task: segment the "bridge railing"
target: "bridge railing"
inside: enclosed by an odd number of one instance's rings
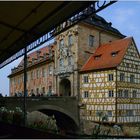
[[[63,96],[50,96],[42,97],[44,96],[37,97],[39,96],[34,96],[32,97],[26,97],[26,100],[77,100],[77,97]],[[13,97],[4,97],[0,98],[0,102],[2,100],[10,100],[8,101],[15,100],[21,100],[25,98],[23,97],[15,97],[11,96]]]

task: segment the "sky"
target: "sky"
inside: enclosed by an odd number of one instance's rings
[[[98,14],[104,18],[108,22],[112,22],[112,26],[116,28],[123,34],[127,36],[133,36],[134,39],[139,51],[140,51],[140,38],[139,40],[140,34],[140,1],[119,1],[99,12]],[[9,80],[7,77],[11,72],[11,68],[15,67],[18,65],[22,58],[19,58],[19,59],[15,61],[1,69],[0,70],[0,93],[2,93],[5,97],[5,95],[9,95]],[[47,44],[43,45],[44,46]]]
[[[135,0],[133,1],[119,1],[106,8],[100,12],[98,14],[106,19],[107,21],[112,22],[112,26],[116,28],[123,34],[127,36],[133,36],[134,39],[137,46],[140,52],[140,38],[139,40],[140,34],[140,1],[135,1]]]

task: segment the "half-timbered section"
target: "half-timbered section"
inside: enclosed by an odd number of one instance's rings
[[[101,112],[105,112],[109,117],[109,121],[111,122],[115,122],[115,107],[116,101],[115,103],[116,93],[116,81],[115,83],[116,75],[116,71],[114,70],[101,70],[103,71],[92,72],[86,73],[81,75],[81,98],[82,104],[86,105],[82,108],[81,109],[81,117],[87,120],[97,121],[98,122],[100,118],[99,118],[98,114]]]
[[[80,82],[80,96],[81,94],[80,102],[81,108],[80,115],[82,120],[89,120],[97,122],[100,121],[99,114],[101,111],[108,116],[108,122],[113,123],[124,123],[139,122],[140,98],[139,93],[140,95],[140,72],[139,74],[140,66],[140,62],[139,53],[134,42],[133,38],[125,38],[123,39],[104,44],[97,48],[95,52],[88,60],[81,70]]]
[[[92,54],[100,44],[111,41],[119,39],[124,37],[117,29],[113,28],[111,24],[109,23],[103,18],[95,14],[87,19],[78,23],[55,37],[53,45],[56,46],[54,50],[54,62],[50,61],[50,59],[43,60],[43,62],[38,59],[37,55],[42,57],[42,54],[38,51],[34,52],[35,56],[36,57],[31,57],[31,54],[29,55],[28,56],[30,60],[28,66],[27,81],[28,79],[27,85],[28,91],[28,95],[32,91],[36,93],[40,92],[45,89],[45,92],[48,92],[48,88],[49,89],[53,90],[55,94],[62,96],[79,96],[79,91],[80,83],[79,72],[81,68],[87,60]],[[23,90],[23,68],[20,64],[19,66],[12,70],[12,74],[10,76],[10,80],[13,82],[10,82],[10,89],[11,95],[18,92],[22,92]],[[52,64],[54,69],[53,73],[53,77],[55,78],[49,78],[52,76],[48,74],[48,72],[50,68],[51,70]],[[43,71],[47,74],[47,79],[42,76],[41,76]],[[49,57],[50,52],[46,53]],[[43,67],[45,68],[40,68]],[[33,74],[33,79],[32,77]]]
[[[54,45],[52,46],[47,46],[36,51],[28,55],[27,68],[27,84],[28,96],[35,95],[47,94],[51,94],[54,88],[53,82],[53,78],[54,60],[54,50],[55,46]],[[18,96],[22,96],[23,92],[23,85],[24,81],[23,70],[23,59],[18,66],[13,69],[12,68],[12,73],[8,76],[10,79],[10,96],[14,96],[14,95]]]
[[[118,123],[135,122],[140,122],[140,58],[139,53],[136,47],[136,45],[133,39],[129,45],[126,53],[125,54],[124,58],[121,63],[117,68],[117,89],[118,93],[117,102],[117,121]]]
[[[117,29],[113,28],[111,24],[101,17],[95,14],[91,17],[85,20],[78,23],[67,30],[56,36],[55,41],[56,45],[55,56],[55,92],[62,95],[67,96],[79,96],[79,88],[80,84],[79,72],[81,68],[96,49],[99,45],[100,44],[119,39],[124,37]]]

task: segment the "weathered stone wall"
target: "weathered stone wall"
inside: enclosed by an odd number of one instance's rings
[[[115,40],[121,38],[115,34],[112,33],[108,31],[107,33],[107,31],[103,31],[103,30],[93,26],[82,23],[80,24],[78,24],[78,52],[77,50],[78,54],[78,61],[77,59],[78,65],[78,69],[80,69],[81,68],[96,49],[101,44],[107,43],[107,42]],[[94,42],[93,47],[90,47],[88,43],[89,35],[93,35],[94,37]],[[88,52],[90,53],[87,53]]]
[[[27,97],[26,102],[26,107],[28,112],[36,111],[46,109],[46,110],[48,109],[56,111],[58,111],[67,115],[74,120],[77,125],[78,126],[79,126],[78,111],[78,103],[76,97]],[[15,109],[15,107],[19,107],[23,108],[24,102],[24,101],[22,97],[2,97],[4,98],[0,98],[0,107],[2,106],[6,106],[6,108],[11,109]]]

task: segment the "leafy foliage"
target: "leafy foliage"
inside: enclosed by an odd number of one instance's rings
[[[8,123],[21,125],[23,121],[23,112],[20,107],[16,107],[15,110],[9,110],[5,107],[1,107],[0,110],[0,121],[2,121]]]
[[[99,124],[97,125],[95,125],[94,129],[93,127],[92,137],[94,138],[98,138],[99,135],[107,135],[105,136],[109,135],[110,131],[110,129],[103,129],[101,126],[104,121],[108,121],[108,117],[104,112],[100,111],[101,112],[97,112],[97,116],[99,117]]]

